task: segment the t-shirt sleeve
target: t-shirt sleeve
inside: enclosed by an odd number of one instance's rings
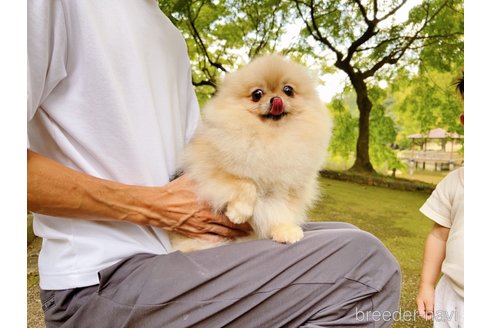
[[[67,73],[66,69],[67,53],[67,35],[66,30],[65,15],[61,1],[55,0],[48,1],[28,1],[27,6],[27,114],[28,123],[34,116],[37,110],[42,104],[45,99],[61,80],[66,77]]]
[[[458,181],[457,171],[453,171],[444,178],[438,185],[420,209],[422,213],[435,222],[445,227],[450,228],[452,224],[452,206],[453,196],[456,190]]]

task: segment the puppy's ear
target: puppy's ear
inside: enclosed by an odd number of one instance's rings
[[[231,79],[231,75],[235,74],[231,72],[222,72],[221,75],[219,84],[225,84]]]
[[[217,84],[217,91],[220,91],[226,87],[226,86],[232,82],[229,81],[233,80],[232,75],[234,75],[234,73],[230,72],[222,72],[219,80]]]

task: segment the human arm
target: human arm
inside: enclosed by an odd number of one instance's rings
[[[149,225],[180,233],[188,237],[205,239],[215,241],[225,238],[233,238],[245,235],[250,229],[249,225],[236,225],[230,222],[225,216],[214,214],[210,208],[197,200],[193,183],[185,177],[181,177],[163,186],[151,187],[130,185],[97,178],[71,169],[28,149],[27,154],[27,198],[28,208],[31,212],[61,217],[94,220],[117,220],[143,225]]]
[[[435,223],[426,240],[424,251],[423,263],[420,280],[418,294],[416,300],[420,317],[427,319],[431,319],[433,314],[434,306],[434,302],[435,284],[441,272],[441,267],[445,257],[446,245],[450,229],[439,224]]]

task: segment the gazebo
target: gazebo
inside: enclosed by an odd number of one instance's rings
[[[420,162],[424,170],[427,163],[434,163],[435,171],[439,168],[449,167],[451,169],[454,165],[459,164],[461,165],[463,161],[463,157],[455,151],[458,144],[456,140],[463,139],[463,136],[456,133],[450,133],[441,128],[435,128],[426,133],[421,133],[409,135],[408,138],[412,140],[411,151],[405,153],[402,157],[406,159],[410,162],[410,167],[415,166],[417,168]],[[415,149],[416,144],[420,144],[420,150]]]

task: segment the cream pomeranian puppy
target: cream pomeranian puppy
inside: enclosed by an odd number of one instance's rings
[[[270,238],[281,243],[295,243],[303,238],[303,231],[300,226],[306,220],[306,212],[316,199],[318,193],[317,176],[325,160],[332,127],[332,123],[327,110],[316,90],[317,78],[303,66],[278,55],[266,55],[253,60],[250,64],[226,76],[217,93],[204,108],[204,117],[194,137],[185,149],[181,168],[197,185],[198,197],[207,202],[217,211],[222,211],[234,223],[240,224],[249,221],[255,233],[254,239]],[[175,249],[186,251],[215,246],[201,240],[190,240],[172,233],[171,240]]]

